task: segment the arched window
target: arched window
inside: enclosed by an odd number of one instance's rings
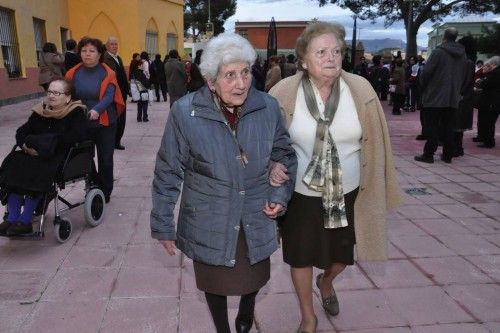
[[[153,56],[154,55],[158,53],[158,28],[156,23],[152,17],[148,22],[146,29],[145,44],[146,52]]]

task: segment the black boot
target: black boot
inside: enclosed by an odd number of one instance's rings
[[[239,333],[249,333],[253,325],[253,318],[249,319],[249,318],[244,319],[237,316],[235,322],[236,332]]]
[[[8,230],[12,225],[12,224],[6,221],[4,221],[4,222],[0,224],[0,236],[6,236],[6,234]]]

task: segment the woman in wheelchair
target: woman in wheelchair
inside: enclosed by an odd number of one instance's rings
[[[71,146],[78,142],[84,141],[87,137],[87,114],[86,107],[79,101],[72,100],[72,83],[63,79],[56,79],[51,82],[48,88],[46,101],[36,105],[32,108],[33,112],[26,123],[16,130],[16,146],[13,150],[4,160],[0,169],[0,188],[7,193],[6,201],[8,214],[5,221],[0,224],[0,236],[17,236],[33,233],[31,221],[32,216],[38,204],[44,193],[49,191],[54,180],[55,175]],[[15,150],[18,146],[22,150]]]

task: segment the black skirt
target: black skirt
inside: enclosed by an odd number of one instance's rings
[[[313,197],[307,196],[294,192],[288,206],[287,212],[280,222],[280,233],[282,238],[283,248],[283,258],[286,263],[293,267],[308,267],[313,266],[322,269],[327,269],[334,263],[342,263],[348,265],[354,265],[354,246],[355,242],[354,221],[354,203],[357,196],[358,188],[344,195],[348,227],[329,229],[324,228],[323,210],[321,197]]]
[[[197,288],[202,291],[217,295],[232,296],[239,296],[248,294],[257,291],[265,285],[270,278],[270,259],[268,258],[252,265],[250,263],[248,256],[248,250],[244,233],[241,228],[239,233],[234,267],[218,266],[210,265],[195,261],[193,263]]]

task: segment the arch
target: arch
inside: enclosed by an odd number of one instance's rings
[[[105,42],[109,36],[115,36],[120,40],[118,29],[116,25],[113,21],[108,15],[101,11],[92,21],[89,27],[88,31],[88,35],[94,37],[98,38]]]
[[[147,32],[158,33],[159,29],[158,30],[158,25],[153,17],[151,17],[147,23],[146,28],[146,30]]]
[[[175,24],[173,20],[169,23],[167,30],[168,33],[173,33],[177,35],[178,35],[178,32]]]

